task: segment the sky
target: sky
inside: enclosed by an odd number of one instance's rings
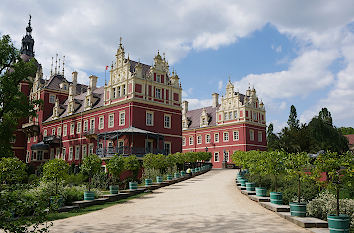
[[[354,0],[287,0],[267,0],[263,1],[249,0],[173,0],[85,1],[81,0],[45,1],[24,1],[2,0],[0,11],[0,35],[9,34],[15,45],[19,48],[28,22],[29,14],[31,14],[36,57],[43,66],[44,76],[49,79],[52,58],[58,53],[60,57],[65,56],[65,75],[70,81],[72,71],[77,70],[79,82],[88,83],[88,76],[92,74],[99,76],[98,84],[103,86],[105,77],[105,67],[113,62],[121,36],[126,53],[132,59],[151,65],[158,50],[165,55],[170,65],[178,73],[183,89],[183,99],[189,101],[189,109],[211,105],[211,94],[216,92],[223,96],[229,78],[234,84],[236,89],[242,93],[250,86],[254,86],[258,96],[265,103],[267,123],[273,123],[277,132],[286,125],[291,105],[295,105],[301,123],[308,123],[325,106],[331,112],[335,126],[354,126]]]

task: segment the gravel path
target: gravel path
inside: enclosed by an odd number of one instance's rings
[[[213,170],[207,173],[185,181],[156,190],[152,194],[148,194],[142,197],[131,200],[123,204],[119,204],[102,210],[83,215],[60,220],[54,221],[54,226],[50,228],[51,232],[123,232],[227,232],[274,232],[278,233],[283,232],[309,232],[304,229],[297,226],[281,218],[274,213],[263,208],[240,193],[235,184],[234,179],[236,174],[236,170],[226,169],[228,170]]]

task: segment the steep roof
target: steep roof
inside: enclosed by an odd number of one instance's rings
[[[60,86],[59,85],[64,82],[67,82],[69,85],[73,83],[71,82],[69,82],[63,75],[59,74],[54,74],[56,75],[51,76],[51,78],[49,79],[44,87],[49,89],[56,90],[61,90]],[[87,85],[79,84],[79,82],[76,86],[76,93],[80,94],[83,93],[87,91]]]
[[[143,76],[146,76],[147,75],[149,71],[151,66],[149,65],[145,65],[147,64],[140,63],[141,64],[142,66],[142,70]],[[135,69],[135,66],[139,64],[139,63],[140,62],[132,61],[134,60],[129,60],[130,62],[130,72],[133,73]]]
[[[208,107],[197,109],[191,110],[186,113],[186,117],[191,121],[191,125],[187,128],[189,129],[200,128],[200,117],[203,111],[203,109],[205,109],[207,114],[210,118],[210,121],[208,126],[215,126],[216,124],[216,112],[217,108],[221,105],[219,105],[216,107],[208,106]]]
[[[354,134],[349,134],[351,135],[344,135],[348,140],[350,145],[354,145]]]

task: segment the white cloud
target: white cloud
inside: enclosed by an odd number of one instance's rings
[[[183,99],[187,101],[188,101],[188,109],[190,110],[197,109],[209,106],[213,105],[212,104],[212,99],[201,99],[192,98],[188,99]]]
[[[221,79],[218,83],[218,91],[221,91],[223,88],[223,82]]]

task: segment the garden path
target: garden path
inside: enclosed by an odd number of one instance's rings
[[[49,229],[52,232],[161,232],[268,232],[284,233],[297,232],[309,232],[304,229],[297,226],[283,219],[272,212],[263,208],[240,193],[236,188],[235,182],[236,170],[226,169],[228,170],[213,170],[204,174],[185,181],[156,190],[152,193],[129,201],[125,203],[112,206],[98,211],[83,215],[60,220],[54,221],[54,226]]]

